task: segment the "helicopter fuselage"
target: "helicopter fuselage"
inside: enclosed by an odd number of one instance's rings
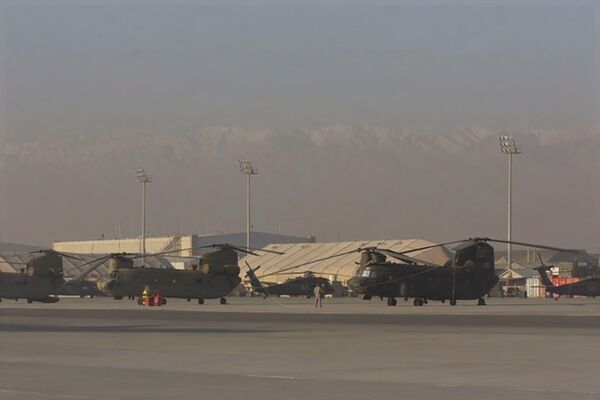
[[[230,274],[213,274],[190,270],[180,270],[157,268],[136,268],[122,268],[111,272],[108,277],[100,279],[97,284],[99,291],[118,299],[126,296],[131,297],[140,296],[146,287],[153,293],[160,293],[163,297],[208,299],[224,297],[242,282],[238,275]]]
[[[50,296],[56,293],[59,288],[63,285],[64,281],[59,278],[48,276],[30,276],[24,273],[0,272],[0,298],[23,299],[27,299],[32,301],[45,302],[57,302],[58,298]]]
[[[348,281],[348,286],[358,294],[376,297],[393,297],[418,298],[436,300],[472,300],[485,296],[496,283],[498,279],[492,271],[476,267],[467,268],[463,267],[433,267],[425,265],[420,265],[396,263],[387,263],[383,264],[372,264],[360,269],[359,274]]]

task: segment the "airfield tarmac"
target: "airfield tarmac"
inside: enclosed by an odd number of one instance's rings
[[[488,306],[478,307],[472,302],[461,302],[455,307],[437,302],[418,308],[400,301],[398,307],[389,307],[378,300],[367,302],[355,298],[325,299],[323,309],[315,310],[308,299],[229,298],[230,304],[222,306],[212,300],[203,305],[173,299],[163,308],[145,308],[125,300],[64,298],[57,304],[30,304],[4,300],[0,305],[0,399],[9,399],[425,399],[598,399],[600,395],[600,299],[488,299]]]

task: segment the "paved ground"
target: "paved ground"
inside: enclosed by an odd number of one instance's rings
[[[600,300],[568,299],[564,301],[540,300],[491,299],[487,307],[478,307],[466,302],[455,307],[437,303],[422,307],[406,306],[388,307],[378,301],[364,302],[357,299],[328,299],[323,310],[314,310],[306,299],[254,299],[232,298],[229,305],[221,306],[213,303],[202,305],[173,300],[166,307],[155,309],[143,308],[126,301],[116,302],[109,299],[64,299],[58,304],[30,304],[8,301],[0,302],[0,399],[9,399],[318,399],[596,399],[600,397]]]

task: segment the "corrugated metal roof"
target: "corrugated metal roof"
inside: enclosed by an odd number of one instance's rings
[[[435,244],[422,239],[404,239],[401,240],[359,241],[337,242],[301,243],[293,244],[274,244],[268,245],[263,249],[283,252],[286,254],[280,255],[269,253],[261,253],[257,256],[253,255],[248,255],[241,259],[239,265],[243,272],[246,268],[246,262],[254,268],[261,267],[257,275],[271,282],[281,282],[287,279],[292,275],[300,275],[309,271],[320,274],[336,276],[340,281],[345,281],[354,275],[357,265],[360,260],[360,254],[357,249],[367,247],[377,247],[400,252]],[[410,256],[424,261],[441,265],[451,258],[451,253],[445,248],[439,247],[411,253]],[[311,261],[329,257],[331,258],[313,263],[307,264]],[[352,253],[340,255],[348,252]]]

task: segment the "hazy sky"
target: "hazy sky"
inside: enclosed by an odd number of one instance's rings
[[[458,2],[454,1],[370,2],[330,1],[122,1],[0,1],[0,138],[12,139],[57,134],[98,134],[126,130],[158,132],[187,130],[199,125],[234,125],[264,127],[309,127],[341,122],[355,122],[401,126],[418,131],[435,132],[451,131],[475,123],[493,129],[566,128],[598,122],[600,87],[598,1],[539,2],[515,1]]]

